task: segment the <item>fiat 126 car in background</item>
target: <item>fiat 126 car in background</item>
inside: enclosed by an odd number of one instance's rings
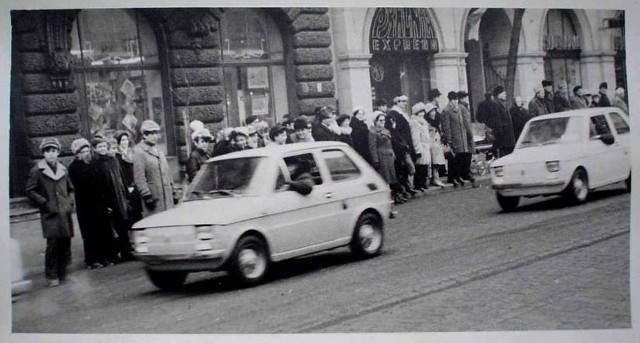
[[[160,289],[174,289],[182,285],[190,272],[225,270],[243,286],[251,286],[262,282],[272,263],[318,252],[348,246],[358,256],[364,258],[378,255],[383,247],[385,223],[392,215],[390,190],[388,185],[364,159],[346,144],[337,142],[318,142],[273,146],[231,153],[213,158],[203,165],[187,191],[185,200],[177,207],[144,219],[134,224],[131,234],[136,258],[144,262],[147,274],[152,283]]]
[[[631,184],[630,126],[628,116],[618,108],[608,107],[576,110],[544,115],[532,118],[525,126],[512,153],[494,161],[490,164],[492,186],[496,191],[497,200],[503,211],[512,211],[517,208],[521,197],[544,196],[561,194],[569,203],[578,204],[586,201],[590,191],[596,188],[624,181],[629,192]]]

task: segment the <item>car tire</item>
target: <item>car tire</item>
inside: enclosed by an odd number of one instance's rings
[[[498,202],[500,206],[504,212],[512,212],[516,210],[519,204],[520,198],[519,196],[504,196],[499,193],[496,193],[496,197]]]
[[[149,279],[155,286],[162,290],[170,291],[171,290],[175,290],[179,288],[183,285],[186,280],[188,273],[180,271],[156,271],[147,269],[146,271]]]
[[[630,172],[628,177],[625,181],[626,188],[627,192],[631,193],[631,172]]]
[[[238,242],[230,258],[229,271],[232,276],[241,286],[248,287],[256,285],[262,282],[269,268],[270,261],[266,244],[261,238],[251,235],[242,237]]]
[[[588,177],[586,171],[580,168],[575,170],[573,174],[569,183],[563,192],[563,197],[571,204],[577,205],[586,201],[589,194]]]
[[[369,258],[380,254],[384,243],[384,231],[382,223],[379,217],[372,213],[363,213],[357,221],[351,240],[350,247],[353,253],[359,258]]]

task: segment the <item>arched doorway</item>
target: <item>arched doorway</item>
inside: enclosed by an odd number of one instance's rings
[[[388,104],[392,104],[393,98],[401,94],[408,95],[410,103],[426,100],[426,95],[431,86],[428,64],[430,57],[439,50],[439,46],[435,31],[428,12],[426,8],[378,8],[374,15],[370,31],[370,51],[373,55],[370,61],[372,93],[374,99],[384,99]]]
[[[511,24],[506,12],[502,9],[495,9],[477,8],[471,10],[467,18],[466,29],[465,52],[467,52],[467,77],[471,105],[474,109],[484,98],[484,93],[490,92],[498,85],[504,86],[506,82],[506,64],[510,40]]]
[[[575,15],[571,10],[559,9],[551,9],[547,13],[544,31],[543,49],[547,52],[544,59],[545,79],[551,80],[555,86],[560,82],[566,82],[568,89],[572,89],[575,85],[581,85],[580,56],[582,46],[582,42],[576,22]]]

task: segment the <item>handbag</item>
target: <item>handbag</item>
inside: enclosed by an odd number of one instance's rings
[[[443,144],[442,147],[444,154],[445,159],[451,159],[455,157],[455,154],[452,148],[447,144]]]

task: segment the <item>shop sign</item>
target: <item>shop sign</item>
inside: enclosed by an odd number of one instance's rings
[[[374,16],[370,36],[370,46],[371,52],[408,52],[412,51],[423,52],[430,52],[434,53],[439,51],[438,41],[430,18],[426,9],[422,8],[404,8],[400,9],[388,8],[377,10]]]
[[[580,50],[581,46],[580,37],[577,35],[544,35],[544,50]]]

